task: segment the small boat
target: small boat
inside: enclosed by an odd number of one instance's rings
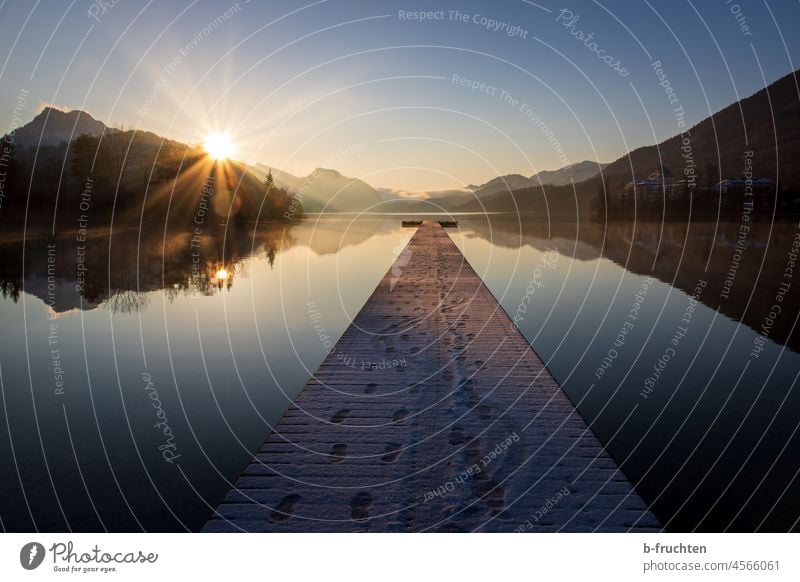
[[[421,226],[422,222],[421,220],[417,221],[407,220],[403,220],[402,223],[402,227],[417,227]]]
[[[442,228],[454,228],[458,226],[458,221],[438,221]]]

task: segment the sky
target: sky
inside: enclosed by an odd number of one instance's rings
[[[0,134],[31,119],[45,106],[84,110],[109,125],[140,129],[188,142],[201,142],[207,133],[228,133],[235,145],[237,158],[251,164],[258,162],[302,176],[317,167],[331,167],[374,185],[411,192],[458,188],[509,173],[528,175],[585,160],[611,162],[637,147],[654,144],[679,132],[674,111],[680,107],[692,124],[800,67],[800,40],[793,29],[800,20],[800,2],[756,0],[604,2],[565,0],[438,1],[276,0],[176,0],[168,2],[149,0],[0,0]]]

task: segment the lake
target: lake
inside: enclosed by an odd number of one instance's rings
[[[199,529],[394,261],[414,231],[401,226],[401,215],[312,215],[296,225],[214,225],[199,239],[149,226],[67,232],[56,238],[31,232],[3,233],[0,312],[6,333],[0,336],[0,373],[2,400],[0,462],[9,469],[0,476],[0,519],[8,531],[178,531]],[[668,531],[785,531],[798,529],[800,498],[800,398],[795,386],[800,372],[800,336],[794,331],[800,309],[796,266],[799,226],[787,222],[741,225],[735,222],[626,222],[565,224],[501,214],[460,216],[451,237],[542,359]]]

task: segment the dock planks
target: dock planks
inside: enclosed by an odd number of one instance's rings
[[[659,523],[521,334],[439,224],[424,222],[347,330],[273,430],[207,524],[203,531],[311,532],[530,531],[658,531]]]

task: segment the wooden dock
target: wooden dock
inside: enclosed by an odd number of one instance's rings
[[[425,222],[281,420],[207,523],[203,531],[347,532],[352,531],[489,531],[658,531],[661,526],[530,346],[439,224]]]

